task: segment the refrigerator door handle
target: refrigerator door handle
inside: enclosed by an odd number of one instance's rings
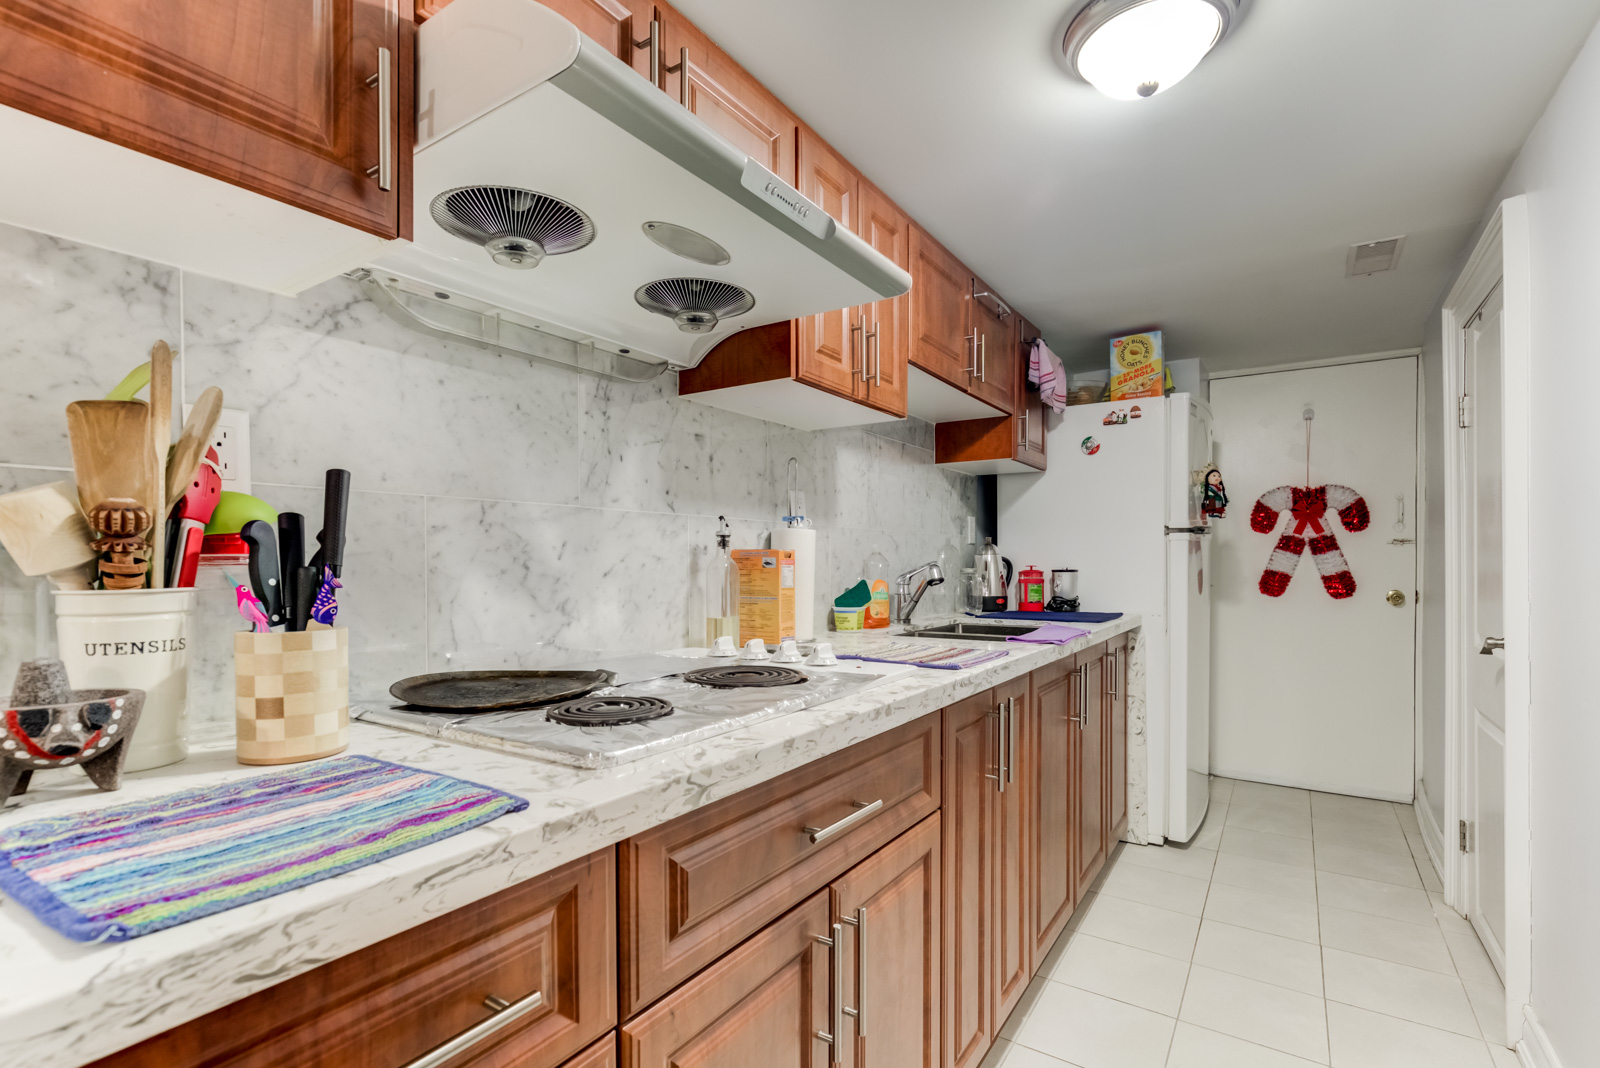
[[[1206,526],[1179,527],[1167,526],[1164,529],[1167,535],[1202,535],[1211,533],[1211,528]]]

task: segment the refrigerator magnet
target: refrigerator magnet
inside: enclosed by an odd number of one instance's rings
[[[1092,436],[1088,436],[1083,439],[1080,445],[1080,449],[1085,455],[1092,456],[1098,453],[1101,447],[1100,443]]]

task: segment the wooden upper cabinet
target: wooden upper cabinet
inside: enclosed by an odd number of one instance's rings
[[[605,1034],[616,1022],[614,851],[606,849],[277,985],[99,1061],[92,1068],[343,1068],[405,1064],[492,1017],[487,996],[513,1003],[539,992],[541,1005],[502,1030],[489,1035],[450,1062],[453,1068],[555,1068]]]
[[[321,3],[274,0],[164,0],[160,3],[116,3],[109,0],[9,0],[0,6],[0,103],[16,108],[382,237],[410,237],[414,22],[399,0],[331,0]],[[388,51],[390,111],[380,114],[380,90],[366,81],[378,73],[380,48]],[[366,172],[380,163],[380,125],[390,133],[390,189]]]
[[[907,393],[907,367],[909,358],[911,293],[865,305],[862,311],[865,324],[862,347],[863,359],[863,378],[869,402],[875,407],[902,416],[906,415]],[[860,197],[859,225],[855,230],[869,245],[902,268],[910,270],[910,218],[864,177],[859,183]]]
[[[1027,363],[1032,340],[1038,333],[1030,323],[1011,316],[1017,325],[1010,330],[1016,338],[1015,344],[1000,351],[1015,351],[1005,365],[991,364],[988,373],[992,378],[1007,372],[1013,379],[1009,393],[1015,398],[1015,412],[1008,416],[941,422],[935,428],[935,462],[974,474],[1025,473],[1046,468],[1045,408],[1039,391],[1027,386]]]
[[[634,0],[538,0],[545,6],[570,21],[582,32],[648,79],[649,73],[649,25],[655,14],[654,4]],[[446,7],[453,0],[415,0],[416,19],[420,23]]]
[[[959,388],[967,389],[974,354],[967,309],[970,303],[972,277],[967,268],[921,228],[912,224],[910,244],[912,278],[909,363]]]
[[[864,398],[866,391],[863,367],[865,360],[865,308],[851,307],[814,314],[799,321],[795,376],[798,380],[845,397]],[[800,128],[798,143],[798,190],[830,215],[843,228],[859,233],[860,213],[860,178],[856,171],[809,129]]]
[[[969,376],[968,387],[970,392],[1006,413],[1015,411],[1017,380],[1017,315],[1004,305],[993,288],[981,279],[972,278],[969,301],[968,320],[969,330],[975,333],[976,357],[976,373]]]
[[[662,27],[661,88],[740,150],[766,166],[785,181],[795,181],[797,119],[783,104],[676,10],[665,4],[657,4],[655,10]],[[688,71],[667,69],[682,64],[687,48]]]

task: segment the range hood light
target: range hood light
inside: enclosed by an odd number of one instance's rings
[[[1121,100],[1136,100],[1161,93],[1188,75],[1232,28],[1241,6],[1238,0],[1093,0],[1072,17],[1062,48],[1072,71],[1108,96]]]

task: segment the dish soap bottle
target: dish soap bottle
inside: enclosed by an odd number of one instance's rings
[[[721,526],[716,536],[718,551],[712,558],[708,570],[706,606],[706,646],[711,647],[719,636],[732,636],[736,645],[739,637],[739,617],[740,583],[738,567],[731,554],[731,530],[725,517],[719,516]]]
[[[863,577],[868,586],[871,596],[865,615],[864,626],[869,629],[886,628],[891,624],[890,599],[890,569],[888,561],[881,553],[875,551],[866,558]]]

